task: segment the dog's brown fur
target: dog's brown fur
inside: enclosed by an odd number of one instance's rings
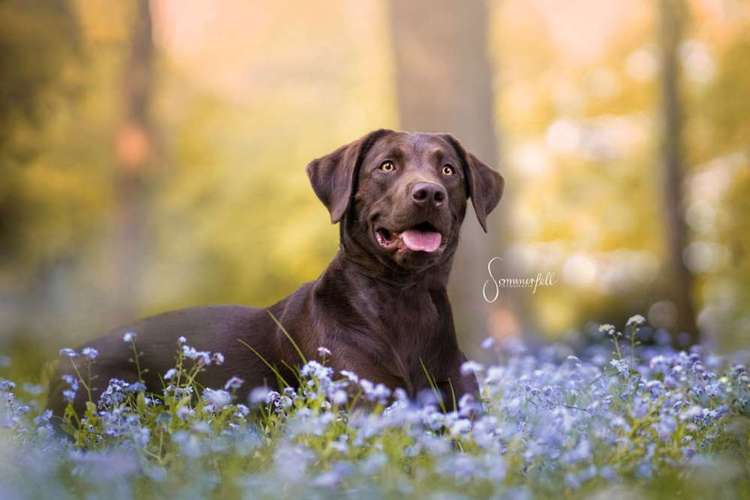
[[[330,213],[332,222],[340,224],[340,250],[320,278],[307,284],[266,310],[239,306],[222,306],[191,308],[158,315],[115,330],[87,344],[100,352],[93,366],[92,396],[97,399],[112,377],[134,382],[137,378],[131,347],[121,339],[126,332],[136,332],[141,367],[149,369],[143,378],[148,390],[161,391],[161,376],[173,365],[177,339],[183,335],[195,349],[224,353],[225,363],[209,367],[199,380],[206,387],[221,387],[232,375],[245,379],[244,394],[260,385],[274,386],[276,378],[270,369],[241,342],[248,344],[284,373],[301,362],[298,353],[270,314],[277,318],[308,359],[318,359],[317,349],[322,346],[332,351],[328,362],[336,371],[349,370],[370,381],[404,389],[412,396],[430,387],[422,366],[422,362],[447,397],[451,386],[457,397],[478,391],[475,377],[462,375],[459,368],[466,358],[458,348],[446,286],[468,200],[472,201],[478,220],[486,229],[486,217],[500,201],[504,179],[469,153],[450,135],[412,133],[378,130],[311,163],[306,167],[313,189]],[[379,245],[374,232],[380,227],[396,233],[421,223],[427,223],[442,234],[442,246],[435,252],[393,250]],[[62,374],[74,374],[70,359],[62,357],[50,388],[48,405],[58,417],[64,409]],[[441,190],[442,194],[418,203],[414,194],[417,184],[426,188],[430,196]],[[80,390],[73,405],[80,412],[88,395]],[[386,173],[380,168],[385,160],[393,161],[394,171]],[[445,175],[444,166],[454,166],[454,175]]]

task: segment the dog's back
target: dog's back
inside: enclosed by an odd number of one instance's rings
[[[240,340],[251,342],[259,354],[270,359],[278,358],[278,350],[272,335],[276,326],[265,310],[233,305],[187,308],[147,318],[126,326],[115,328],[105,335],[84,345],[98,352],[94,359],[89,359],[78,351],[74,358],[62,352],[57,370],[51,381],[48,405],[55,415],[62,415],[68,402],[63,394],[66,384],[62,376],[67,375],[82,380],[74,400],[74,408],[80,413],[89,397],[85,384],[90,387],[92,400],[96,401],[111,379],[116,378],[132,383],[139,380],[139,366],[142,380],[150,390],[157,391],[163,382],[163,375],[175,365],[178,350],[183,344],[196,350],[222,354],[223,362],[216,357],[209,368],[202,373],[199,382],[206,387],[222,387],[230,377],[235,376],[273,385],[275,381],[274,375]],[[267,334],[258,335],[261,330]],[[184,336],[184,344],[179,341]],[[135,358],[137,352],[138,364]]]

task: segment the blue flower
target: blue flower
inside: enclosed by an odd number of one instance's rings
[[[84,347],[81,351],[82,355],[90,360],[94,360],[98,355],[98,351],[95,349],[91,347]]]

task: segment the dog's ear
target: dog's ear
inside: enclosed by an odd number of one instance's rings
[[[355,192],[359,168],[364,156],[377,139],[390,132],[390,130],[380,129],[370,133],[355,141],[339,148],[325,156],[314,160],[307,165],[306,171],[314,191],[317,196],[330,212],[331,220],[334,224],[340,221],[345,213]]]
[[[504,179],[501,175],[478,159],[472,154],[466,151],[459,141],[449,134],[442,135],[454,147],[462,162],[467,191],[467,195],[471,200],[476,216],[483,230],[487,233],[486,217],[497,205],[501,199],[504,188]]]

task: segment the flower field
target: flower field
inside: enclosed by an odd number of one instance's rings
[[[697,348],[681,353],[659,345],[639,346],[641,317],[634,317],[621,332],[607,324],[599,328],[601,342],[574,355],[569,348],[557,345],[531,351],[520,345],[483,345],[497,360],[487,366],[468,361],[462,369],[475,372],[480,381],[482,402],[462,399],[457,412],[445,412],[434,392],[425,392],[415,401],[349,373],[334,373],[324,364],[328,353],[321,351],[320,361],[310,361],[299,371],[300,389],[255,389],[246,402],[233,397],[244,381],[232,378],[224,388],[201,388],[194,382],[199,370],[223,360],[219,353],[197,352],[184,343],[176,347],[176,367],[163,375],[165,386],[162,394],[146,394],[142,385],[113,380],[100,401],[90,403],[84,416],[66,414],[66,437],[55,431],[45,410],[43,387],[0,380],[0,498],[334,498],[548,498],[734,498],[750,496],[750,373],[735,359],[713,355]],[[96,362],[96,351],[66,352],[82,366]],[[86,389],[85,377],[69,380],[69,396]],[[124,339],[137,347],[137,336]]]

